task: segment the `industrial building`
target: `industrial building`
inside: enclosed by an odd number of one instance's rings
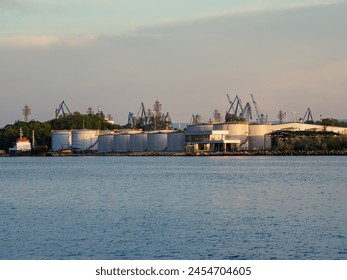
[[[202,123],[200,115],[193,115],[191,122],[184,130],[174,130],[169,113],[162,115],[160,102],[156,100],[153,106],[153,111],[145,109],[143,102],[137,114],[129,113],[127,129],[119,131],[80,130],[60,131],[52,131],[52,151],[58,151],[66,149],[70,149],[74,152],[116,153],[171,152],[211,153],[218,152],[224,153],[238,151],[267,151],[275,148],[276,142],[279,138],[300,136],[312,134],[311,137],[322,135],[331,135],[328,133],[343,134],[347,135],[347,128],[343,127],[326,126],[314,124],[311,110],[308,108],[303,118],[292,122],[287,122],[287,114],[280,109],[279,116],[279,123],[275,124],[267,122],[267,116],[262,113],[255,100],[253,94],[251,94],[252,101],[243,106],[242,100],[236,94],[233,99],[227,94],[230,106],[225,117],[225,122],[221,122],[221,116],[217,109],[214,113],[214,122]],[[64,109],[64,101],[60,107]]]
[[[237,149],[237,147],[241,148],[241,139],[247,136],[238,137],[230,134],[228,127],[224,127],[219,125],[205,124],[200,124],[196,125],[188,125],[186,133],[186,150],[191,152],[200,151],[231,151]]]
[[[274,132],[286,130],[293,131],[302,131],[311,132],[324,131],[347,135],[347,128],[343,127],[326,126],[293,122],[294,123],[277,124],[265,123],[261,124],[244,122],[245,123],[233,123],[188,125],[185,133],[186,141],[186,149],[193,152],[204,151],[216,152],[217,151],[223,152],[249,150],[271,150],[273,143],[271,138]]]
[[[127,153],[150,152],[224,152],[257,150],[271,150],[274,144],[273,137],[280,135],[280,131],[304,132],[308,133],[323,132],[331,132],[337,134],[343,134],[347,135],[347,128],[343,127],[326,126],[294,122],[290,123],[275,124],[265,123],[261,124],[255,123],[241,122],[239,123],[224,123],[187,125],[187,129],[183,131],[171,130],[143,132],[139,130],[126,130],[118,132],[91,130],[72,130],[52,131],[52,151],[58,151],[69,149],[75,152],[82,152],[86,151],[100,153]]]

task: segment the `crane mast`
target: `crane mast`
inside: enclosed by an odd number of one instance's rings
[[[310,108],[308,108],[305,113],[304,117],[299,119],[301,122],[308,123],[314,123],[312,113]]]
[[[257,123],[261,123],[259,124],[265,123],[265,121],[264,114],[260,113],[256,102],[254,98],[253,94],[251,94],[252,99],[256,113],[257,117]]]

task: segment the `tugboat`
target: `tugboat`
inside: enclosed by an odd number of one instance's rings
[[[13,148],[9,148],[9,155],[15,156],[26,155],[30,155],[31,153],[31,144],[29,140],[23,136],[22,128],[20,128],[19,139],[18,138],[15,145]]]
[[[47,146],[37,146],[36,143],[35,138],[34,131],[32,131],[32,145],[30,142],[26,137],[23,137],[23,132],[21,127],[20,130],[19,139],[17,139],[16,143],[13,148],[9,148],[9,155],[14,156],[32,156],[30,155],[37,156],[44,156],[47,154],[48,148]]]

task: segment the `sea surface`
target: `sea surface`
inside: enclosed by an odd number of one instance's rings
[[[156,259],[194,259],[198,260],[215,259],[286,259],[347,259],[347,156],[231,157],[82,157],[0,157],[0,259],[58,259]]]

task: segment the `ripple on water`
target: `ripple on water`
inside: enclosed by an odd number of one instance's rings
[[[347,246],[346,237],[347,227],[345,199],[347,195],[346,181],[347,157],[227,157],[223,158],[165,157],[78,157],[74,158],[0,158],[1,171],[0,178],[1,195],[0,202],[0,259],[347,259]]]

